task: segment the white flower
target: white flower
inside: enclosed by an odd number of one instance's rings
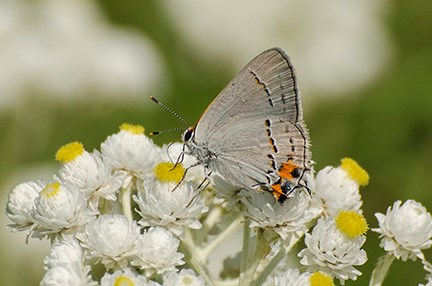
[[[353,210],[362,213],[361,206],[363,206],[358,184],[348,176],[347,172],[340,167],[335,168],[330,166],[328,166],[318,172],[315,179],[314,197],[320,200],[326,213],[331,216],[335,216],[340,210]]]
[[[313,271],[318,270],[329,274],[338,278],[342,284],[348,279],[356,280],[357,276],[361,275],[361,272],[354,268],[353,266],[364,264],[367,259],[366,252],[360,248],[364,243],[367,238],[363,235],[351,238],[340,232],[333,217],[330,217],[326,219],[320,218],[311,233],[306,233],[305,240],[306,248],[300,251],[298,255],[302,258],[300,262],[303,265],[308,266],[308,271]]]
[[[135,221],[131,221],[122,215],[104,215],[86,225],[85,230],[81,233],[77,233],[77,238],[81,241],[81,245],[88,250],[88,258],[95,258],[108,268],[112,268],[118,265],[120,267],[126,267],[128,260],[133,255],[139,233],[139,228]]]
[[[391,253],[396,257],[405,261],[409,258],[415,261],[417,257],[423,260],[424,256],[421,250],[430,248],[432,244],[432,221],[431,214],[419,203],[413,200],[409,200],[401,205],[401,201],[396,201],[393,206],[388,208],[386,214],[376,213],[375,215],[378,220],[379,228],[371,229],[380,234],[381,241],[380,245],[386,251]]]
[[[151,286],[159,286],[161,285],[153,281],[147,281],[146,277],[142,276],[129,268],[126,268],[122,270],[118,270],[111,274],[107,272],[104,275],[101,280],[100,286],[111,286],[120,285]]]
[[[50,251],[50,255],[44,259],[45,268],[47,269],[58,266],[62,266],[72,264],[74,263],[83,264],[84,260],[84,256],[83,251],[77,240],[73,239],[62,240],[57,242],[52,245]]]
[[[266,281],[265,286],[310,286],[310,277],[311,273],[306,272],[304,273],[300,273],[298,269],[289,269],[279,275],[272,277]]]
[[[205,282],[204,278],[197,276],[196,275],[193,270],[189,269],[183,269],[178,272],[172,272],[167,274],[164,278],[164,286],[203,286],[207,285]]]
[[[83,97],[91,90],[100,96],[110,96],[114,99],[124,101],[126,96],[142,97],[143,92],[150,91],[160,83],[162,75],[162,63],[157,51],[144,34],[115,26],[105,19],[95,1],[62,1],[48,0],[38,1],[6,0],[0,2],[0,32],[2,52],[0,56],[0,106],[19,102],[20,96],[29,96],[29,91],[69,99],[79,96]]]
[[[62,266],[56,266],[48,269],[39,285],[42,286],[86,286],[97,285],[96,281],[92,281],[89,275],[83,275],[82,269],[81,269],[75,264],[70,265]]]
[[[137,177],[142,179],[147,177],[152,174],[153,167],[160,158],[160,148],[153,143],[153,141],[144,135],[144,128],[140,126],[136,126],[128,124],[123,124],[120,128],[121,130],[117,133],[110,136],[101,144],[101,151],[113,169],[118,169],[127,171],[132,176]]]
[[[159,227],[155,227],[149,229],[141,235],[138,238],[136,257],[131,263],[132,265],[136,266],[145,271],[145,275],[149,277],[156,273],[161,274],[172,271],[176,271],[176,266],[184,264],[182,260],[184,255],[178,252],[179,241],[171,232]]]
[[[146,179],[143,183],[138,185],[138,195],[133,197],[137,203],[139,208],[138,212],[142,218],[139,222],[141,226],[164,226],[178,236],[182,235],[184,227],[188,227],[194,229],[200,229],[202,226],[198,219],[201,214],[207,212],[208,208],[204,203],[203,199],[199,194],[195,184],[184,181],[173,191],[177,184],[175,183],[164,183],[154,179]]]
[[[95,213],[87,209],[87,205],[83,193],[76,190],[67,188],[59,183],[55,182],[46,185],[44,189],[39,194],[35,201],[35,206],[32,212],[34,220],[38,223],[38,227],[33,234],[37,237],[42,237],[51,234],[61,233],[62,234],[68,234],[73,233],[81,226],[94,219]]]
[[[18,231],[25,230],[30,228],[34,225],[35,221],[32,215],[32,210],[35,205],[35,200],[38,196],[40,191],[44,189],[46,182],[42,181],[36,181],[34,182],[30,181],[28,182],[19,184],[13,188],[9,194],[6,210],[6,214],[8,217],[14,224],[8,226],[14,231]]]
[[[72,160],[64,163],[59,172],[59,177],[62,183],[77,189],[85,193],[90,205],[93,209],[97,209],[99,198],[103,198],[112,201],[116,199],[115,193],[120,189],[123,184],[125,177],[122,173],[112,172],[111,167],[102,160],[102,155],[96,150],[91,153],[83,150],[83,152]]]
[[[299,192],[289,198],[282,204],[276,201],[273,195],[268,192],[254,192],[243,190],[240,193],[241,201],[245,207],[243,214],[251,218],[252,220],[250,227],[271,228],[285,241],[289,241],[292,235],[299,235],[307,230],[306,224],[319,215],[321,209],[312,204],[309,195],[305,192]]]
[[[50,279],[56,279],[57,275],[67,275],[64,277],[69,277],[69,280],[65,279],[69,284],[67,285],[95,285],[96,283],[92,281],[90,273],[91,267],[84,264],[84,256],[83,251],[78,242],[74,239],[68,239],[59,241],[53,244],[50,250],[50,255],[45,258],[44,261],[47,272],[44,278],[44,283],[48,285],[63,285],[61,284],[57,284]]]

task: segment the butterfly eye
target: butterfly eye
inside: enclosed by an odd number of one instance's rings
[[[192,128],[190,128],[186,130],[183,135],[183,141],[186,142],[190,140],[192,138],[194,131]]]

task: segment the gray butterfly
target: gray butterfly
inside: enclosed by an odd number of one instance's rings
[[[204,112],[195,126],[187,129],[183,134],[183,140],[192,155],[196,157],[199,163],[209,170],[218,172],[232,185],[249,190],[263,190],[271,192],[277,200],[282,203],[296,188],[304,188],[308,190],[307,173],[311,171],[312,166],[309,135],[304,122],[300,95],[293,67],[287,55],[280,48],[273,48],[263,52],[250,61],[213,101]]]

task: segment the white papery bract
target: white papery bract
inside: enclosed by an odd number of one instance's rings
[[[85,193],[86,197],[89,201],[89,205],[94,209],[97,209],[99,198],[103,198],[109,200],[115,200],[116,198],[115,194],[121,187],[125,178],[121,173],[112,172],[111,166],[104,162],[101,153],[96,150],[91,153],[85,151],[74,159],[72,161],[64,163],[59,172],[59,177],[62,183],[77,189]]]
[[[127,286],[129,285],[134,286],[132,285],[139,286],[160,286],[160,284],[153,281],[149,281],[143,276],[133,271],[129,267],[122,270],[118,270],[113,273],[105,273],[101,280],[100,286],[119,286],[123,285]]]
[[[44,189],[46,182],[40,180],[38,181],[31,181],[24,183],[22,183],[14,187],[9,194],[6,210],[6,214],[8,217],[14,224],[8,225],[13,231],[20,231],[28,229],[32,227],[36,223],[32,215],[32,211],[35,205],[35,200],[38,196],[40,191]]]
[[[176,271],[176,266],[184,264],[182,259],[184,255],[178,252],[179,241],[171,232],[160,227],[155,227],[149,229],[139,236],[136,250],[136,255],[134,260],[132,260],[131,264],[138,267],[143,270],[146,276],[149,277],[156,273],[161,274],[168,272]]]
[[[126,267],[129,260],[134,253],[137,240],[140,231],[135,221],[131,221],[122,215],[103,215],[91,223],[87,224],[83,232],[77,234],[77,238],[81,241],[81,245],[88,250],[88,258],[94,258],[102,263],[108,268],[112,268],[116,266],[122,267]]]
[[[177,183],[164,183],[152,178],[138,185],[138,195],[133,197],[139,208],[137,211],[142,218],[138,223],[143,226],[162,226],[168,229],[178,236],[182,235],[184,227],[188,227],[194,229],[198,229],[202,227],[199,221],[199,216],[208,211],[208,207],[205,206],[203,198],[199,194],[196,185],[190,182],[183,181],[174,191]]]
[[[106,158],[109,165],[115,170],[123,170],[127,171],[130,177],[146,178],[151,172],[157,161],[160,161],[160,147],[156,146],[151,139],[140,133],[134,133],[129,130],[121,129],[119,132],[108,137],[101,145],[101,152]]]
[[[333,216],[326,219],[320,218],[310,234],[306,232],[305,239],[306,248],[300,251],[298,255],[301,257],[300,263],[308,267],[308,271],[312,272],[317,271],[321,271],[339,279],[342,285],[348,279],[356,280],[357,276],[361,275],[361,272],[354,268],[354,266],[361,265],[365,263],[367,259],[366,252],[360,248],[364,243],[367,238],[363,235],[353,238],[349,238],[338,230]]]
[[[361,213],[362,200],[359,191],[359,185],[352,179],[348,176],[347,172],[340,167],[335,168],[330,166],[328,166],[318,172],[315,179],[314,197],[320,200],[326,213],[331,216],[335,216],[341,210],[352,210]]]
[[[305,192],[300,192],[289,198],[282,204],[276,201],[273,195],[268,192],[251,192],[246,190],[242,190],[239,195],[245,207],[243,214],[252,219],[250,227],[270,228],[276,232],[283,240],[289,242],[292,235],[299,235],[307,230],[306,224],[319,215],[322,209],[311,203],[310,196]]]
[[[289,269],[284,272],[268,279],[264,285],[267,286],[310,286],[310,277],[311,273],[305,272],[306,273],[302,273],[297,269]]]
[[[84,193],[80,192],[75,189],[67,188],[56,181],[55,183],[47,184],[43,190],[39,192],[39,196],[35,200],[35,205],[32,211],[33,219],[37,222],[38,226],[34,231],[34,236],[39,237],[43,237],[52,234],[68,235],[76,232],[78,228],[95,218],[95,213],[87,208],[87,204],[85,198]]]
[[[166,286],[206,286],[205,280],[201,277],[197,276],[196,275],[194,271],[190,269],[183,269],[178,272],[172,272],[168,274],[164,277],[164,281],[163,285]]]
[[[98,284],[94,281],[92,281],[90,276],[83,273],[82,269],[80,269],[75,263],[70,265],[60,266],[56,266],[52,268],[48,269],[39,285],[42,286],[95,286]]]
[[[430,213],[419,203],[413,200],[407,200],[403,205],[401,201],[396,201],[393,206],[388,208],[386,214],[376,213],[375,215],[378,220],[379,227],[371,230],[380,234],[381,241],[380,245],[386,251],[391,253],[396,257],[405,261],[409,258],[415,261],[417,257],[424,261],[424,256],[421,250],[430,248],[432,244],[432,218]]]

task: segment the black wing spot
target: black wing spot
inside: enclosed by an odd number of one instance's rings
[[[271,93],[266,83],[261,80],[258,76],[253,70],[249,69],[249,71],[254,77],[257,83],[262,86],[268,97],[269,102],[270,106],[274,107],[274,105],[273,101],[271,97]]]

